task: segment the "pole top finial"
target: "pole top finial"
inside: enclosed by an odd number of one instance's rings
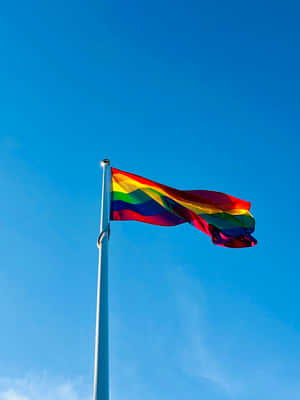
[[[101,166],[104,167],[106,165],[108,165],[109,167],[110,163],[110,160],[106,159],[103,159],[101,162]]]

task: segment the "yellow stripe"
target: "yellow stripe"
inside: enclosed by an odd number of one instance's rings
[[[157,193],[153,192],[154,190],[158,191],[163,195],[172,199],[177,202],[177,203],[198,214],[212,214],[221,213],[225,212],[231,215],[251,215],[248,210],[242,209],[227,210],[225,211],[219,208],[215,208],[204,205],[200,205],[192,201],[180,200],[177,198],[172,196],[162,189],[148,184],[143,184],[134,180],[119,174],[114,174],[112,180],[112,191],[114,191],[129,194],[134,191],[139,189],[146,193],[150,197],[164,207],[165,206],[161,198]],[[153,190],[151,190],[152,186]],[[121,179],[118,178],[121,177]]]

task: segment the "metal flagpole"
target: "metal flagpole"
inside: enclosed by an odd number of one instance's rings
[[[101,163],[103,170],[102,201],[101,211],[100,234],[97,244],[99,249],[98,280],[97,293],[96,335],[95,342],[95,356],[94,379],[94,395],[93,400],[109,400],[109,364],[108,341],[108,247],[109,233],[110,211],[110,198],[111,176],[110,160],[104,159]]]

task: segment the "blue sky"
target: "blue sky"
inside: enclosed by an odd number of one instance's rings
[[[220,400],[287,399],[300,397],[299,372],[300,368],[299,265],[298,239],[299,213],[299,66],[299,2],[217,1],[108,1],[22,2],[13,0],[2,5],[0,19],[1,49],[0,188],[1,224],[0,313],[1,317],[0,354],[0,400],[88,400],[92,389],[96,293],[97,257],[101,179],[99,160],[108,156],[114,166],[181,189],[204,189],[222,191],[250,201],[257,224],[255,236],[259,243],[255,248],[236,250],[213,247],[208,237],[190,226],[164,228],[138,223],[113,223],[110,244],[110,342],[112,399],[193,399]]]

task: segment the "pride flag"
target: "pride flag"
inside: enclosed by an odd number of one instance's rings
[[[255,227],[255,221],[250,212],[251,203],[219,192],[200,190],[184,191],[175,189],[127,172],[112,168],[111,205],[111,220],[133,220],[161,226],[173,226],[188,222],[211,237],[214,244],[232,248],[253,247],[258,242],[251,235]]]

